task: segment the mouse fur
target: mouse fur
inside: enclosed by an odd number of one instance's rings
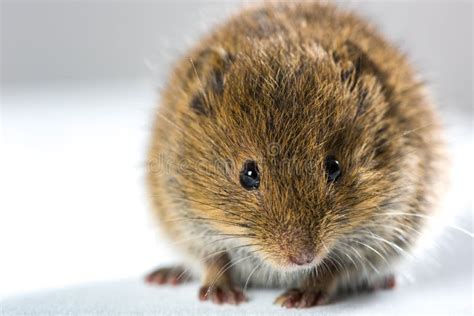
[[[195,271],[202,277],[199,299],[235,304],[245,301],[244,286],[279,287],[287,289],[275,302],[286,307],[307,307],[329,303],[341,291],[393,287],[395,266],[416,244],[426,225],[426,218],[435,214],[442,178],[443,148],[441,126],[422,83],[404,54],[391,44],[370,24],[355,14],[332,5],[318,2],[267,3],[242,10],[208,34],[177,62],[164,89],[154,124],[149,152],[148,185],[155,215],[161,229],[187,259],[181,267],[157,269],[146,278],[151,283],[179,283]],[[244,164],[249,161],[256,162],[259,174],[259,187],[248,191],[239,181]],[[328,181],[327,157],[334,157],[341,166],[337,181]]]

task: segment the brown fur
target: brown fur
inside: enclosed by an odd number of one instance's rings
[[[316,288],[326,297],[331,297],[337,287],[356,287],[365,282],[383,279],[392,269],[394,261],[413,246],[424,223],[424,216],[433,212],[440,171],[439,125],[417,79],[405,57],[383,39],[376,30],[354,14],[319,3],[271,4],[242,11],[202,40],[191,52],[178,62],[164,91],[155,124],[149,157],[150,161],[149,184],[155,212],[164,230],[183,252],[203,266],[205,286],[223,276],[241,285],[249,278],[250,283],[265,286],[296,286],[303,289]],[[257,161],[261,174],[261,184],[258,190],[247,191],[239,184],[239,172],[247,159]],[[341,162],[342,174],[338,182],[328,183],[323,164],[327,155],[334,155]],[[296,267],[287,259],[309,250],[316,255],[316,264],[305,268]],[[304,289],[298,306],[305,307],[327,301],[304,295]],[[234,265],[215,266],[212,253],[218,257],[224,253]],[[288,296],[281,296],[277,302],[290,307]]]

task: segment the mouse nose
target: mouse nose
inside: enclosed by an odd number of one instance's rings
[[[289,258],[290,262],[291,262],[297,265],[304,265],[309,264],[314,260],[315,256],[313,253],[309,252],[306,252],[295,255],[290,255]]]

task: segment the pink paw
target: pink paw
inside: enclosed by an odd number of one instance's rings
[[[290,289],[288,290],[277,298],[274,303],[282,306],[288,308],[307,308],[319,305],[325,305],[328,301],[328,297],[322,290],[318,289],[310,289]]]
[[[226,304],[237,305],[247,300],[245,295],[244,295],[243,291],[237,288],[224,286],[213,286],[211,287],[207,285],[201,287],[199,291],[199,300],[204,301],[209,300],[216,304]]]
[[[145,281],[151,284],[157,284],[161,285],[166,284],[177,285],[190,280],[191,278],[184,268],[180,267],[171,267],[167,268],[160,268],[152,272],[146,276]]]

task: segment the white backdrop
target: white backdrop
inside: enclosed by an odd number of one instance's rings
[[[0,156],[0,296],[99,280],[117,279],[142,275],[159,263],[171,262],[177,259],[165,242],[157,237],[150,218],[144,186],[145,152],[151,115],[157,99],[155,93],[165,73],[168,60],[189,43],[218,16],[234,4],[200,3],[181,3],[182,15],[170,3],[121,1],[109,6],[102,1],[77,1],[72,8],[59,1],[41,1],[39,6],[30,1],[12,2],[2,2],[2,69]],[[454,187],[449,210],[458,225],[472,232],[472,163],[473,159],[472,122],[472,4],[444,2],[426,3],[370,3],[353,4],[378,23],[386,33],[411,54],[430,83],[449,129],[449,139],[453,154]],[[451,271],[466,273],[466,282],[472,281],[473,251],[472,238],[449,227],[449,233],[438,240],[434,258],[423,263],[418,272],[426,272],[424,266],[442,265],[430,272],[434,276]],[[34,5],[42,9],[36,15],[31,13]],[[146,61],[151,61],[152,70],[147,70]],[[82,30],[82,22],[90,26]]]

